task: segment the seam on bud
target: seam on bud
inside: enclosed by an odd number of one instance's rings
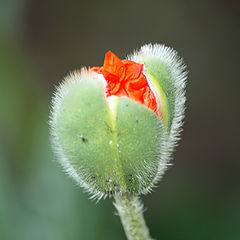
[[[167,105],[166,95],[165,94],[160,85],[159,88],[159,89],[155,87],[155,89],[152,82],[153,81],[151,75],[147,74],[146,71],[146,69],[144,73],[144,70],[143,73],[145,76],[148,82],[148,84],[155,97],[157,104],[157,110],[159,118],[163,121],[164,125],[167,126],[168,124],[168,110],[166,105]],[[149,80],[151,79],[152,81]],[[145,67],[143,68],[145,69]]]

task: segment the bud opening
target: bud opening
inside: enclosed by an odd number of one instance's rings
[[[138,63],[127,59],[122,60],[118,58],[115,54],[110,51],[108,51],[105,56],[104,65],[101,67],[94,67],[89,69],[99,74],[102,74],[106,80],[107,84],[106,89],[106,96],[109,97],[113,95],[120,97],[125,96],[144,105],[149,108],[156,113],[157,116],[159,116],[158,105],[156,98],[148,83],[148,81],[143,71],[143,64]]]

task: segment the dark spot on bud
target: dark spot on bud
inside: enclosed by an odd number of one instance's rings
[[[130,183],[135,183],[137,181],[135,179],[131,178],[128,179]]]
[[[132,174],[128,174],[128,176],[131,178],[128,178],[128,181],[131,183],[135,183],[136,181],[133,177],[133,175]]]
[[[126,107],[128,107],[128,104],[126,104]]]
[[[136,123],[140,122],[138,121],[140,120],[136,119]]]
[[[113,189],[112,191],[111,189],[109,193],[111,194],[109,195],[111,195],[115,194],[114,193]]]
[[[110,133],[113,133],[113,131],[111,127],[105,122],[105,123],[107,127],[108,131],[110,131]]]
[[[84,137],[81,137],[82,141],[82,142],[87,143],[88,141],[88,139]]]

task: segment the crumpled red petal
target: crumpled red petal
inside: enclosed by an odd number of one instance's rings
[[[101,67],[94,67],[89,69],[103,75],[107,82],[106,93],[107,97],[112,95],[121,96],[126,96],[142,104],[151,109],[158,115],[156,98],[153,93],[149,86],[146,78],[143,72],[143,64],[137,63],[133,61],[125,59],[123,60],[119,59],[115,54],[110,51],[108,51],[105,56],[104,65]]]

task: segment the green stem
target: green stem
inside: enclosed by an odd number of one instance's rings
[[[116,208],[121,219],[122,224],[124,228],[128,240],[151,240],[151,239],[148,228],[146,225],[143,214],[143,205],[140,201],[138,197],[138,196],[131,194],[128,194],[124,195],[116,195],[115,197],[115,201],[114,205]]]

